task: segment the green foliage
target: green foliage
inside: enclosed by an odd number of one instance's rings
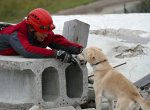
[[[80,5],[87,4],[96,0],[0,0],[0,21],[11,22],[17,22],[21,20],[26,16],[27,16],[28,12],[30,12],[32,9],[40,7],[41,8],[43,8],[47,10],[51,13],[54,14],[61,10],[65,10],[66,9],[75,7]]]
[[[139,6],[138,7],[139,12],[144,13],[149,13],[150,11],[150,0],[143,0]]]

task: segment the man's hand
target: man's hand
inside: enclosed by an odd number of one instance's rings
[[[66,63],[71,63],[72,61],[72,55],[67,53],[67,52],[60,50],[58,51],[57,52],[57,57],[56,58],[61,60],[62,61]]]
[[[80,48],[71,46],[69,47],[68,48],[66,51],[71,54],[77,55],[81,53],[83,49],[82,47]]]

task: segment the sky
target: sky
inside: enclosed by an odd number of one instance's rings
[[[77,19],[90,25],[90,30],[88,38],[87,47],[92,46],[96,46],[102,49],[103,51],[106,55],[109,60],[110,64],[114,67],[115,66],[123,63],[126,62],[126,64],[118,67],[114,69],[119,70],[122,74],[130,80],[130,81],[135,82],[144,77],[145,75],[150,74],[150,22],[150,14],[138,14],[134,13],[136,14],[106,14],[100,15],[102,14],[94,15],[77,15],[57,16],[53,16],[54,24],[56,25],[56,29],[54,31],[55,33],[62,34],[64,22],[67,21]],[[87,66],[89,74],[93,73],[92,72],[92,69],[88,63]]]

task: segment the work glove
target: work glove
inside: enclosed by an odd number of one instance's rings
[[[62,62],[69,63],[75,63],[75,62],[71,54],[69,54],[66,52],[62,50],[58,50],[60,51],[57,51],[57,57],[56,58],[61,60]]]
[[[68,53],[75,54],[76,55],[80,54],[83,50],[82,46],[81,48],[73,47],[68,47]]]

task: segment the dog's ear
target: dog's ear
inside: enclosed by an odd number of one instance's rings
[[[86,54],[89,54],[90,57],[89,57],[91,60],[92,61],[96,60],[95,59],[95,54],[94,50],[92,50],[88,53]]]
[[[104,51],[102,49],[98,48],[96,48],[100,51]]]
[[[93,56],[92,58],[93,62],[95,60],[95,56]]]

